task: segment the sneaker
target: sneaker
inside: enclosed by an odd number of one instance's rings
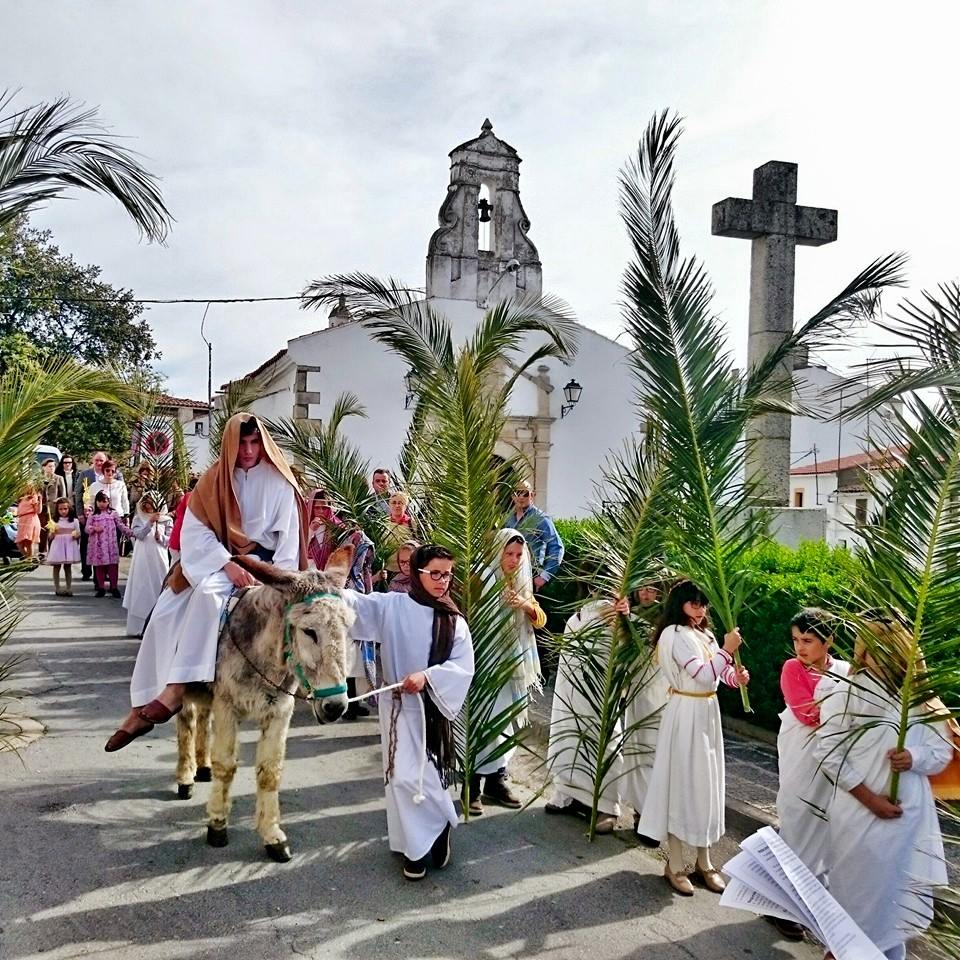
[[[518,809],[522,808],[522,802],[511,790],[507,779],[505,770],[501,770],[485,777],[482,794],[483,798],[498,805],[511,809]]]
[[[102,598],[106,596],[106,591],[102,589],[97,589],[95,592],[95,596],[99,598]]]
[[[119,589],[115,588],[110,591],[111,597],[117,599],[121,599],[121,594]]]
[[[452,851],[451,836],[452,830],[449,821],[432,846],[431,851],[431,857],[433,866],[438,869],[443,869],[449,864]]]
[[[403,857],[403,875],[407,880],[416,881],[423,879],[426,874],[426,857],[414,862],[405,856]]]

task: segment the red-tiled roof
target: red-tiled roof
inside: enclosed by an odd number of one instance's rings
[[[157,405],[163,407],[188,407],[207,410],[209,405],[206,401],[194,400],[176,397],[167,394],[163,394],[158,397]]]
[[[896,465],[904,453],[904,449],[899,447],[893,447],[883,451],[876,450],[820,462],[816,464],[811,463],[792,468],[790,472],[792,476],[836,473],[840,471],[858,467],[868,469],[879,468]]]

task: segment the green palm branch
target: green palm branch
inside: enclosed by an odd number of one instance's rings
[[[569,360],[576,350],[575,322],[564,304],[551,298],[526,298],[503,301],[487,312],[467,342],[455,348],[449,323],[426,301],[394,281],[384,283],[364,274],[330,277],[309,286],[305,306],[319,306],[345,295],[353,315],[362,321],[374,339],[401,357],[418,377],[418,399],[403,457],[406,481],[419,499],[424,538],[448,547],[458,559],[457,600],[473,635],[476,669],[468,697],[458,720],[461,772],[466,783],[480,763],[498,758],[522,740],[516,722],[527,706],[523,696],[498,710],[497,697],[519,666],[511,654],[512,615],[502,602],[502,586],[492,572],[498,562],[494,537],[503,517],[503,504],[519,467],[516,458],[499,459],[494,453],[503,432],[511,389],[521,373],[548,356]],[[530,348],[529,337],[540,337],[543,342]]]
[[[558,644],[565,675],[575,692],[570,702],[563,702],[569,717],[566,731],[558,735],[551,745],[552,754],[588,776],[593,787],[588,839],[594,840],[600,799],[605,792],[643,760],[631,744],[636,734],[658,721],[657,713],[627,721],[628,710],[653,674],[655,666],[648,622],[618,615],[610,624],[593,624],[560,637]],[[629,597],[639,586],[661,578],[663,545],[658,513],[663,507],[663,459],[656,454],[656,441],[650,437],[645,445],[632,440],[607,460],[597,494],[605,508],[597,512],[594,525],[586,530],[588,563],[593,571],[597,597]],[[586,701],[591,709],[580,713],[574,704]]]
[[[172,218],[163,200],[156,178],[143,167],[133,152],[122,146],[96,122],[97,110],[81,107],[66,97],[22,108],[13,106],[14,93],[0,92],[0,227],[74,187],[109,196],[120,203],[148,241],[163,242],[170,229]]]
[[[625,324],[634,346],[631,357],[642,412],[668,440],[664,450],[667,493],[673,505],[663,513],[673,563],[679,574],[696,582],[706,594],[723,634],[736,626],[750,589],[747,556],[767,535],[768,518],[754,482],[744,478],[748,445],[745,434],[753,417],[773,411],[795,413],[784,368],[790,359],[807,345],[822,346],[859,312],[863,294],[901,282],[902,257],[878,259],[746,375],[736,372],[725,329],[712,310],[713,290],[703,266],[693,257],[682,259],[672,204],[675,150],[681,131],[679,118],[664,112],[651,120],[640,143],[638,157],[621,172],[621,212],[634,253],[623,280]],[[745,711],[750,711],[746,688],[740,688]]]

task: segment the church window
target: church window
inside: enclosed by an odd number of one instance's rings
[[[478,211],[478,251],[492,252],[494,248],[493,197],[490,187],[484,182],[480,188],[477,207]]]

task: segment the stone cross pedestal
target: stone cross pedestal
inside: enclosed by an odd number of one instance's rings
[[[837,239],[837,210],[797,206],[797,164],[771,160],[754,171],[753,199],[728,198],[714,205],[712,211],[712,231],[713,235],[752,239],[748,364],[752,366],[793,332],[795,249],[798,244],[816,246],[832,242]],[[768,414],[754,420],[748,431],[749,448],[747,463],[748,478],[757,482],[759,494],[772,506],[788,506],[789,495],[791,416],[783,414]],[[789,390],[790,371],[786,364],[779,378],[785,392]]]

